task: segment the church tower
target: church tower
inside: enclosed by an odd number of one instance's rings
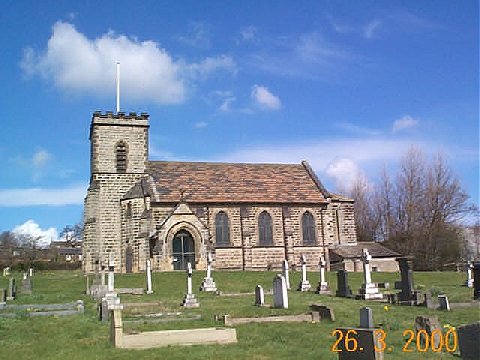
[[[122,212],[120,202],[122,196],[138,182],[144,174],[148,157],[148,143],[149,115],[145,113],[138,114],[119,112],[115,114],[111,112],[94,112],[92,118],[90,129],[90,149],[91,153],[90,162],[90,183],[85,200],[84,213],[83,269],[87,273],[93,272],[98,265],[107,266],[109,261],[113,259],[116,272],[123,268],[125,260],[122,255],[121,226]]]

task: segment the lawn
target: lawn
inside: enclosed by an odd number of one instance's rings
[[[195,291],[201,305],[199,309],[185,309],[180,306],[186,287],[186,278],[183,272],[153,273],[154,294],[141,296],[121,295],[122,302],[159,302],[159,311],[182,312],[184,316],[195,314],[202,315],[199,320],[138,324],[125,324],[125,331],[137,331],[194,328],[218,326],[213,315],[229,314],[233,317],[257,317],[273,315],[306,313],[311,303],[320,303],[332,307],[337,319],[335,323],[267,323],[236,326],[238,343],[233,345],[212,346],[173,347],[145,350],[126,350],[112,348],[109,342],[109,324],[97,321],[95,302],[84,294],[85,280],[80,271],[46,271],[37,273],[33,278],[33,295],[19,296],[13,303],[23,304],[71,302],[80,299],[85,301],[85,314],[60,317],[28,317],[23,314],[14,319],[0,318],[0,359],[136,359],[337,359],[338,355],[331,350],[336,338],[332,334],[336,327],[359,325],[359,308],[369,305],[373,310],[375,324],[383,323],[386,327],[387,359],[456,359],[448,352],[435,353],[431,350],[421,353],[412,345],[410,353],[402,351],[405,342],[403,332],[413,328],[416,315],[436,315],[442,325],[456,326],[480,320],[479,304],[466,308],[455,308],[449,312],[430,310],[420,307],[388,306],[388,311],[384,309],[385,304],[317,295],[313,292],[301,293],[293,290],[289,292],[289,310],[254,307],[254,294],[238,296],[223,296]],[[465,274],[449,272],[423,273],[414,273],[415,286],[422,289],[447,294],[451,303],[472,301],[473,290],[461,286],[465,279]],[[214,272],[213,276],[219,289],[224,293],[252,293],[256,284],[262,285],[267,292],[271,289],[275,272]],[[142,274],[116,275],[116,287],[145,287],[145,276]],[[393,283],[400,278],[398,274],[384,273],[372,273],[373,281]],[[349,284],[353,292],[357,292],[362,280],[362,273],[349,273]],[[205,273],[198,271],[193,276],[194,289],[198,289]],[[300,272],[291,272],[292,290],[300,281]],[[327,273],[331,289],[336,290],[336,273]],[[308,276],[313,288],[317,286],[318,274],[311,272]],[[8,287],[8,278],[0,277],[0,287]],[[272,296],[267,293],[265,297],[266,303],[272,304]],[[16,277],[20,283],[21,275],[17,272]]]

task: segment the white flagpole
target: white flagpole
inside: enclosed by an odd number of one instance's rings
[[[117,114],[120,110],[120,64],[118,61],[116,64],[116,108]]]

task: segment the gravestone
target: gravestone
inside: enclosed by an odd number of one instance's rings
[[[474,266],[472,262],[473,261],[468,261],[467,264],[467,278],[465,284],[468,288],[473,288],[474,283],[473,274],[473,270]]]
[[[317,294],[328,295],[332,294],[331,293],[330,289],[326,280],[325,274],[326,262],[323,256],[321,256],[319,264],[320,266],[320,281],[318,284],[316,291]]]
[[[412,259],[411,257],[400,257],[395,260],[399,263],[400,272],[401,276],[401,282],[400,287],[401,291],[399,294],[399,304],[407,304],[411,305],[413,302],[414,293],[413,273],[411,269]],[[396,287],[397,289],[397,282]]]
[[[9,281],[9,285],[7,293],[7,297],[6,300],[11,301],[11,300],[15,300],[16,294],[16,285],[15,278],[10,278]]]
[[[379,300],[383,299],[383,294],[379,292],[379,290],[375,283],[372,282],[371,275],[371,269],[370,262],[372,258],[367,249],[363,249],[362,253],[363,269],[364,282],[359,290],[359,294],[361,299],[368,300]]]
[[[34,271],[33,267],[30,267],[29,270],[29,276],[32,277],[33,277],[34,273]]]
[[[319,315],[320,320],[328,320],[334,322],[335,320],[335,315],[333,309],[327,306],[319,304],[314,304],[310,305],[311,312],[317,312]]]
[[[193,272],[192,267],[190,262],[188,262],[187,265],[187,292],[184,297],[182,304],[182,306],[187,307],[199,307],[200,305],[195,296],[192,292],[192,276]]]
[[[443,310],[450,311],[450,307],[448,299],[449,298],[445,295],[438,295],[438,299],[439,305],[438,309],[441,310]]]
[[[373,318],[373,313],[371,308],[367,307],[364,307],[360,309],[360,328],[371,329],[375,328],[374,327]]]
[[[337,273],[337,287],[336,296],[339,297],[344,297],[351,298],[352,296],[352,292],[349,286],[348,285],[348,272],[345,270],[339,270]]]
[[[255,305],[258,306],[264,306],[265,301],[264,298],[264,291],[262,286],[261,285],[257,285],[255,288]]]
[[[106,283],[106,268],[102,263],[100,273],[100,283],[101,285],[105,285]]]
[[[380,349],[382,348],[382,343],[380,342],[378,334],[375,333],[376,329],[356,328],[337,328],[336,335],[339,330],[342,334],[342,341],[339,341],[337,347],[339,360],[384,360],[384,351],[375,351],[375,348]],[[352,340],[346,345],[350,347],[350,349],[345,348],[347,336],[350,338],[355,338],[357,346],[355,350],[351,348],[352,346]],[[357,334],[351,334],[353,329]]]
[[[429,309],[436,309],[438,306],[434,300],[431,292],[429,291],[427,291],[424,295],[424,306],[428,307],[426,308]]]
[[[464,360],[476,360],[480,359],[480,347],[479,343],[480,335],[480,321],[472,324],[458,326],[457,329],[458,341],[461,357]]]
[[[273,307],[276,308],[281,308],[288,309],[288,294],[286,285],[286,281],[284,276],[280,274],[277,274],[273,281]]]
[[[148,259],[146,261],[146,275],[147,285],[147,289],[146,293],[148,294],[152,294],[153,293],[152,286],[152,274],[151,265],[151,261],[152,260]]]
[[[305,292],[310,290],[311,289],[311,285],[307,278],[306,259],[305,255],[302,254],[300,257],[300,261],[302,269],[302,279],[297,289],[299,291]]]
[[[4,278],[5,276],[9,276],[10,274],[10,267],[5,267],[3,270],[3,274]]]
[[[473,282],[474,292],[474,299],[479,300],[480,300],[480,262],[476,262],[474,265],[473,272],[474,284]]]
[[[415,320],[415,329],[417,342],[420,341],[420,344],[424,345],[426,342],[425,336],[423,332],[419,334],[419,330],[425,330],[429,340],[427,340],[431,342],[432,336],[433,331],[436,330],[433,339],[433,343],[431,346],[438,349],[439,345],[442,340],[442,334],[440,325],[437,317],[417,316]]]
[[[108,278],[107,291],[110,292],[114,292],[115,287],[114,282],[114,263],[113,259],[110,259],[108,269]]]
[[[102,299],[101,302],[98,307],[98,311],[99,319],[100,321],[105,322],[109,320],[110,314],[110,310],[111,310],[116,307],[122,307],[124,306],[120,304],[120,300],[119,296],[118,298],[116,293],[110,292],[112,293],[108,292]]]
[[[285,277],[285,278],[287,289],[290,289],[291,287],[290,288],[289,271],[289,265],[287,260],[283,260],[282,267],[283,276]]]
[[[32,293],[32,286],[31,282],[30,277],[27,276],[23,278],[21,285],[21,293],[27,295],[31,295]]]
[[[0,309],[3,309],[6,304],[6,289],[2,288],[0,288]]]
[[[211,265],[213,261],[212,255],[211,252],[208,252],[207,257],[207,264],[206,277],[204,277],[202,283],[200,287],[200,291],[210,292],[214,292],[217,291],[217,288],[213,278],[211,276]]]

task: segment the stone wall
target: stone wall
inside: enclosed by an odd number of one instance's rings
[[[122,242],[122,211],[120,200],[129,189],[143,176],[148,155],[148,114],[137,116],[134,112],[127,115],[123,113],[115,114],[108,112],[104,114],[97,112],[93,114],[90,130],[91,154],[91,167],[90,186],[85,201],[84,219],[85,223],[85,239],[83,247],[84,261],[83,267],[85,272],[90,273],[95,271],[95,261],[99,260],[103,266],[107,266],[110,258],[114,260],[115,271],[122,271],[124,267],[124,242]],[[126,144],[127,152],[126,173],[117,173],[116,159],[116,146],[121,141]]]

